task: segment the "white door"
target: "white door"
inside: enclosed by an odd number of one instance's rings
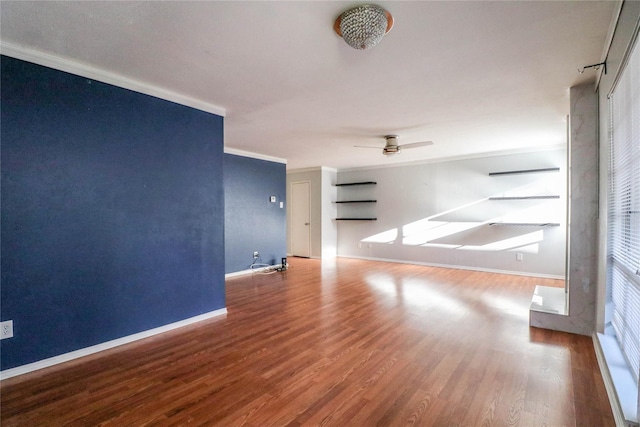
[[[310,257],[310,186],[309,182],[294,182],[292,185],[292,196],[291,207],[292,211],[291,224],[291,247],[292,255],[303,257]]]

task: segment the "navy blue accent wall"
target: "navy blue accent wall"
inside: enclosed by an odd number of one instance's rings
[[[280,201],[285,202],[286,188],[286,164],[267,161],[228,154],[224,154],[225,210],[225,273],[247,270],[253,262],[253,251],[259,251],[263,263],[274,265],[281,263],[281,258],[286,256],[286,208],[280,208]],[[272,195],[276,196],[276,202],[271,204],[270,199]]]
[[[3,56],[1,60],[1,320],[13,320],[15,337],[1,341],[1,369],[7,369],[147,330],[225,307],[224,258],[223,117],[95,81]]]

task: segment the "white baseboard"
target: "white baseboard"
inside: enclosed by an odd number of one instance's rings
[[[6,379],[52,366],[96,353],[129,343],[162,333],[208,319],[227,314],[227,308],[223,308],[186,319],[166,325],[102,343],[63,354],[6,370],[0,371],[0,381]]]
[[[248,270],[243,270],[235,272],[225,274],[225,279],[230,278],[251,274],[262,269],[246,269]]]
[[[281,264],[274,264],[276,265],[271,265],[259,268],[243,270],[236,272],[229,273],[225,274],[225,279],[230,278],[256,273],[265,272],[266,270],[270,270],[279,268],[283,265]],[[287,261],[287,265],[289,264]]]
[[[565,280],[564,276],[540,274],[534,273],[515,271],[504,270],[465,266],[446,264],[442,264],[404,260],[357,256],[345,255],[338,255],[337,258],[346,258],[395,263],[445,268],[493,273],[504,274],[551,279]]]

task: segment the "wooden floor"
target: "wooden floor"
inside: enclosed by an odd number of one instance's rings
[[[292,270],[270,275],[255,274],[227,280],[227,315],[49,369],[5,380],[1,384],[1,426],[139,426],[144,425],[275,426],[614,426],[614,422],[590,338],[528,327],[528,308],[535,284],[562,286],[560,281],[468,271],[342,259],[332,262],[291,258]]]

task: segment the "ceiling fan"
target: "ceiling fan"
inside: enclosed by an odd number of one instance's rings
[[[385,138],[386,144],[382,150],[383,155],[391,155],[399,153],[403,149],[416,148],[426,146],[433,145],[433,141],[427,141],[411,143],[402,145],[398,145],[398,135],[387,135],[383,137]],[[353,147],[364,148],[374,148],[379,149],[379,147],[365,146],[356,145]]]

